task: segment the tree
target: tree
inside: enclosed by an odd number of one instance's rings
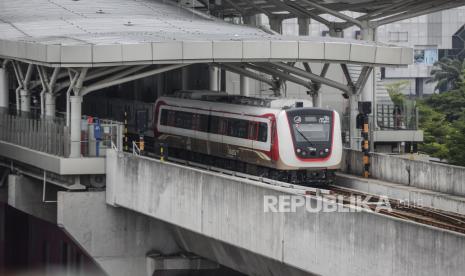
[[[465,72],[462,72],[461,82],[456,82],[457,89],[445,92],[441,94],[434,95],[419,102],[420,122],[420,127],[424,132],[424,143],[419,146],[420,150],[426,152],[432,156],[447,160],[450,164],[465,166],[465,82],[462,80],[465,79]]]
[[[456,59],[444,58],[434,64],[434,67],[431,72],[432,79],[428,81],[428,83],[437,82],[435,90],[444,91],[448,91],[457,89],[460,83],[464,81],[463,71],[465,70],[465,60],[461,61]]]
[[[389,83],[391,84],[386,84],[385,87],[391,99],[394,104],[399,106],[403,106],[405,101],[405,96],[402,92],[402,91],[409,83],[409,81],[397,81],[399,82]]]
[[[458,89],[442,93],[443,94],[437,94],[433,95],[429,98],[425,99],[425,101],[429,106],[438,111],[446,114],[447,120],[451,122],[457,120],[462,116],[465,109],[465,85],[461,83]]]
[[[448,141],[449,141],[452,130],[450,122],[448,122],[445,115],[435,110],[423,101],[418,104],[420,119],[420,127],[424,132],[424,143],[419,145],[419,150],[427,153],[434,157],[442,159],[449,159],[449,154]]]
[[[453,130],[451,131],[450,138],[447,144],[448,150],[449,151],[448,156],[448,161],[452,164],[465,166],[465,115],[459,120],[455,121],[453,124]]]

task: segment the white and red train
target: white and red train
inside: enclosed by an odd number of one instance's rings
[[[311,102],[305,100],[275,99],[263,99],[229,95],[217,92],[183,91],[169,97],[160,97],[155,104],[154,130],[157,141],[168,147],[169,155],[188,159],[287,182],[312,185],[325,184],[331,181],[335,170],[339,169],[342,156],[342,147],[340,121],[339,115],[336,111],[311,107]]]

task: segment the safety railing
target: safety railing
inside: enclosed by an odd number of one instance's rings
[[[65,125],[65,121],[60,118],[50,119],[35,119],[24,116],[18,116],[10,114],[6,112],[0,112],[0,140],[35,150],[54,155],[65,157],[69,155],[69,147],[70,143],[69,134],[69,130]]]
[[[133,141],[132,144],[132,151],[133,155],[135,155],[140,156],[141,154],[141,149],[139,147],[137,142],[135,141]]]
[[[81,123],[81,155],[87,157],[101,157],[106,155],[106,150],[111,149],[114,147],[120,151],[122,150],[123,128],[123,124],[116,121],[83,116]]]
[[[418,114],[418,110],[415,108],[409,108],[405,107],[401,108],[394,105],[380,104],[377,107],[377,115],[376,117],[377,127],[382,130],[417,130],[419,125],[418,122],[419,118]]]
[[[418,110],[415,108],[408,109],[408,108],[397,109],[395,105],[378,104],[377,107],[377,111],[376,116],[372,115],[369,115],[369,129],[372,130],[418,130],[419,126],[419,119]],[[355,137],[350,137],[350,115],[343,115],[341,119],[342,129],[341,127],[344,146],[350,148],[350,140],[355,140],[358,146],[362,140],[361,132],[357,131]]]
[[[0,141],[6,142],[42,152],[62,157],[69,157],[71,140],[70,137],[70,129],[66,125],[66,120],[60,117],[52,118],[38,118],[30,114],[14,115],[5,110],[0,110]],[[118,150],[122,150],[123,125],[115,121],[103,119],[96,119],[83,116],[81,123],[81,150],[80,152],[82,157],[96,157],[105,156],[106,150],[112,148],[113,143]]]

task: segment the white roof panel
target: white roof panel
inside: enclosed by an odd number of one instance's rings
[[[130,63],[171,63],[227,61],[233,62],[278,60],[287,61],[305,60],[312,61],[366,63],[382,65],[407,65],[412,63],[413,57],[412,49],[347,39],[299,37],[274,35],[259,29],[241,25],[235,25],[191,11],[164,1],[148,0],[81,0],[77,1],[65,0],[1,0],[0,5],[0,56],[62,66],[97,66]]]

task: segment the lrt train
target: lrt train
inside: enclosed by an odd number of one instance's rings
[[[157,142],[166,145],[170,156],[176,157],[281,181],[303,185],[325,185],[333,181],[335,170],[340,168],[342,153],[341,131],[339,114],[333,110],[313,108],[311,101],[283,99],[265,99],[228,95],[224,93],[200,91],[181,91],[172,96],[162,97],[155,102],[154,121],[154,132]]]

